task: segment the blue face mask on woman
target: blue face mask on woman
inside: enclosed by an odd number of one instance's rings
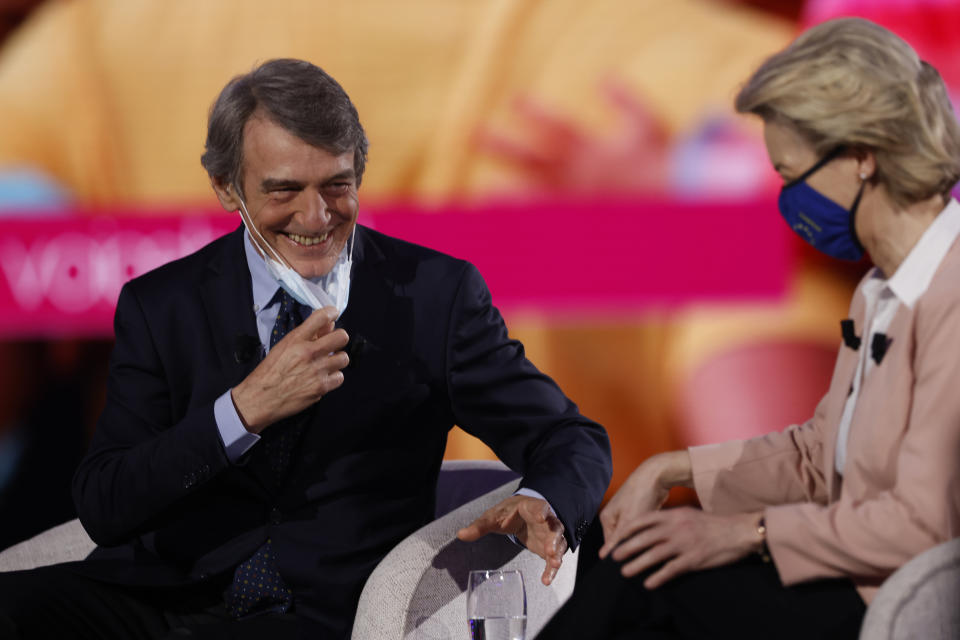
[[[842,152],[843,147],[837,147],[826,155],[803,174],[783,187],[778,200],[778,206],[782,216],[790,227],[813,247],[822,252],[835,258],[854,261],[858,260],[863,256],[864,250],[856,235],[854,224],[855,216],[863,191],[865,182],[862,183],[850,211],[821,194],[806,183],[806,179]]]

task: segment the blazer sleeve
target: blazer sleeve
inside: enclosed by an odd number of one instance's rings
[[[708,511],[724,514],[758,510],[767,506],[805,501],[825,504],[827,500],[825,471],[822,467],[824,442],[824,415],[829,393],[819,403],[812,418],[801,425],[794,425],[781,432],[776,432],[743,441],[733,441],[689,448],[695,490],[703,508]]]
[[[165,370],[149,323],[132,284],[128,283],[121,291],[114,321],[116,341],[111,357],[106,402],[89,450],[76,471],[73,482],[73,496],[81,522],[94,541],[101,546],[117,545],[133,538],[168,507],[194,491],[229,464],[214,420],[213,401],[194,407],[178,420],[173,415],[171,377],[175,373]]]
[[[828,506],[813,504],[784,505],[767,509],[768,545],[783,582],[789,584],[822,577],[857,576],[862,580],[879,582],[921,551],[956,535],[960,529],[960,396],[957,389],[960,372],[960,303],[955,298],[950,300],[920,298],[916,311],[911,402],[906,430],[897,453],[895,482],[888,489],[879,491],[869,499],[855,500],[844,496]]]
[[[587,525],[595,516],[611,477],[612,467],[609,440],[603,427],[581,415],[577,408],[550,378],[539,371],[526,359],[522,344],[509,338],[503,319],[492,304],[490,294],[478,271],[467,263],[461,277],[452,310],[446,343],[446,381],[453,415],[459,426],[484,441],[511,468],[523,474],[522,486],[539,491],[556,511],[563,524],[570,548],[576,547]]]

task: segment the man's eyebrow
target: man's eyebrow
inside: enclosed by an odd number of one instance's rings
[[[304,185],[300,181],[289,179],[284,179],[266,178],[261,183],[261,190],[265,192],[286,188],[293,188],[302,189]]]
[[[328,178],[326,182],[333,182],[339,180],[349,179],[351,180],[355,179],[355,173],[354,169],[346,169],[333,175]]]

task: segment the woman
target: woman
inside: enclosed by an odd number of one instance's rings
[[[735,100],[737,111],[762,117],[768,154],[784,183],[778,205],[787,223],[816,248],[836,258],[857,260],[866,249],[876,266],[864,277],[855,294],[830,388],[809,421],[766,436],[657,455],[642,463],[599,515],[605,540],[600,561],[540,637],[855,638],[866,606],[883,580],[917,553],[960,534],[960,233],[960,205],[948,195],[960,176],[960,131],[939,74],[893,33],[862,19],[839,19],[812,28],[754,72]],[[704,510],[685,508],[657,511],[671,486],[694,487]]]

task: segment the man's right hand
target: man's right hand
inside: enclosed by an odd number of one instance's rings
[[[332,307],[326,307],[313,313],[272,347],[264,360],[239,384],[231,390],[233,403],[246,429],[256,434],[277,421],[300,412],[343,383],[343,369],[349,364],[349,358],[343,350],[349,339],[344,329],[333,329],[338,312]]]

